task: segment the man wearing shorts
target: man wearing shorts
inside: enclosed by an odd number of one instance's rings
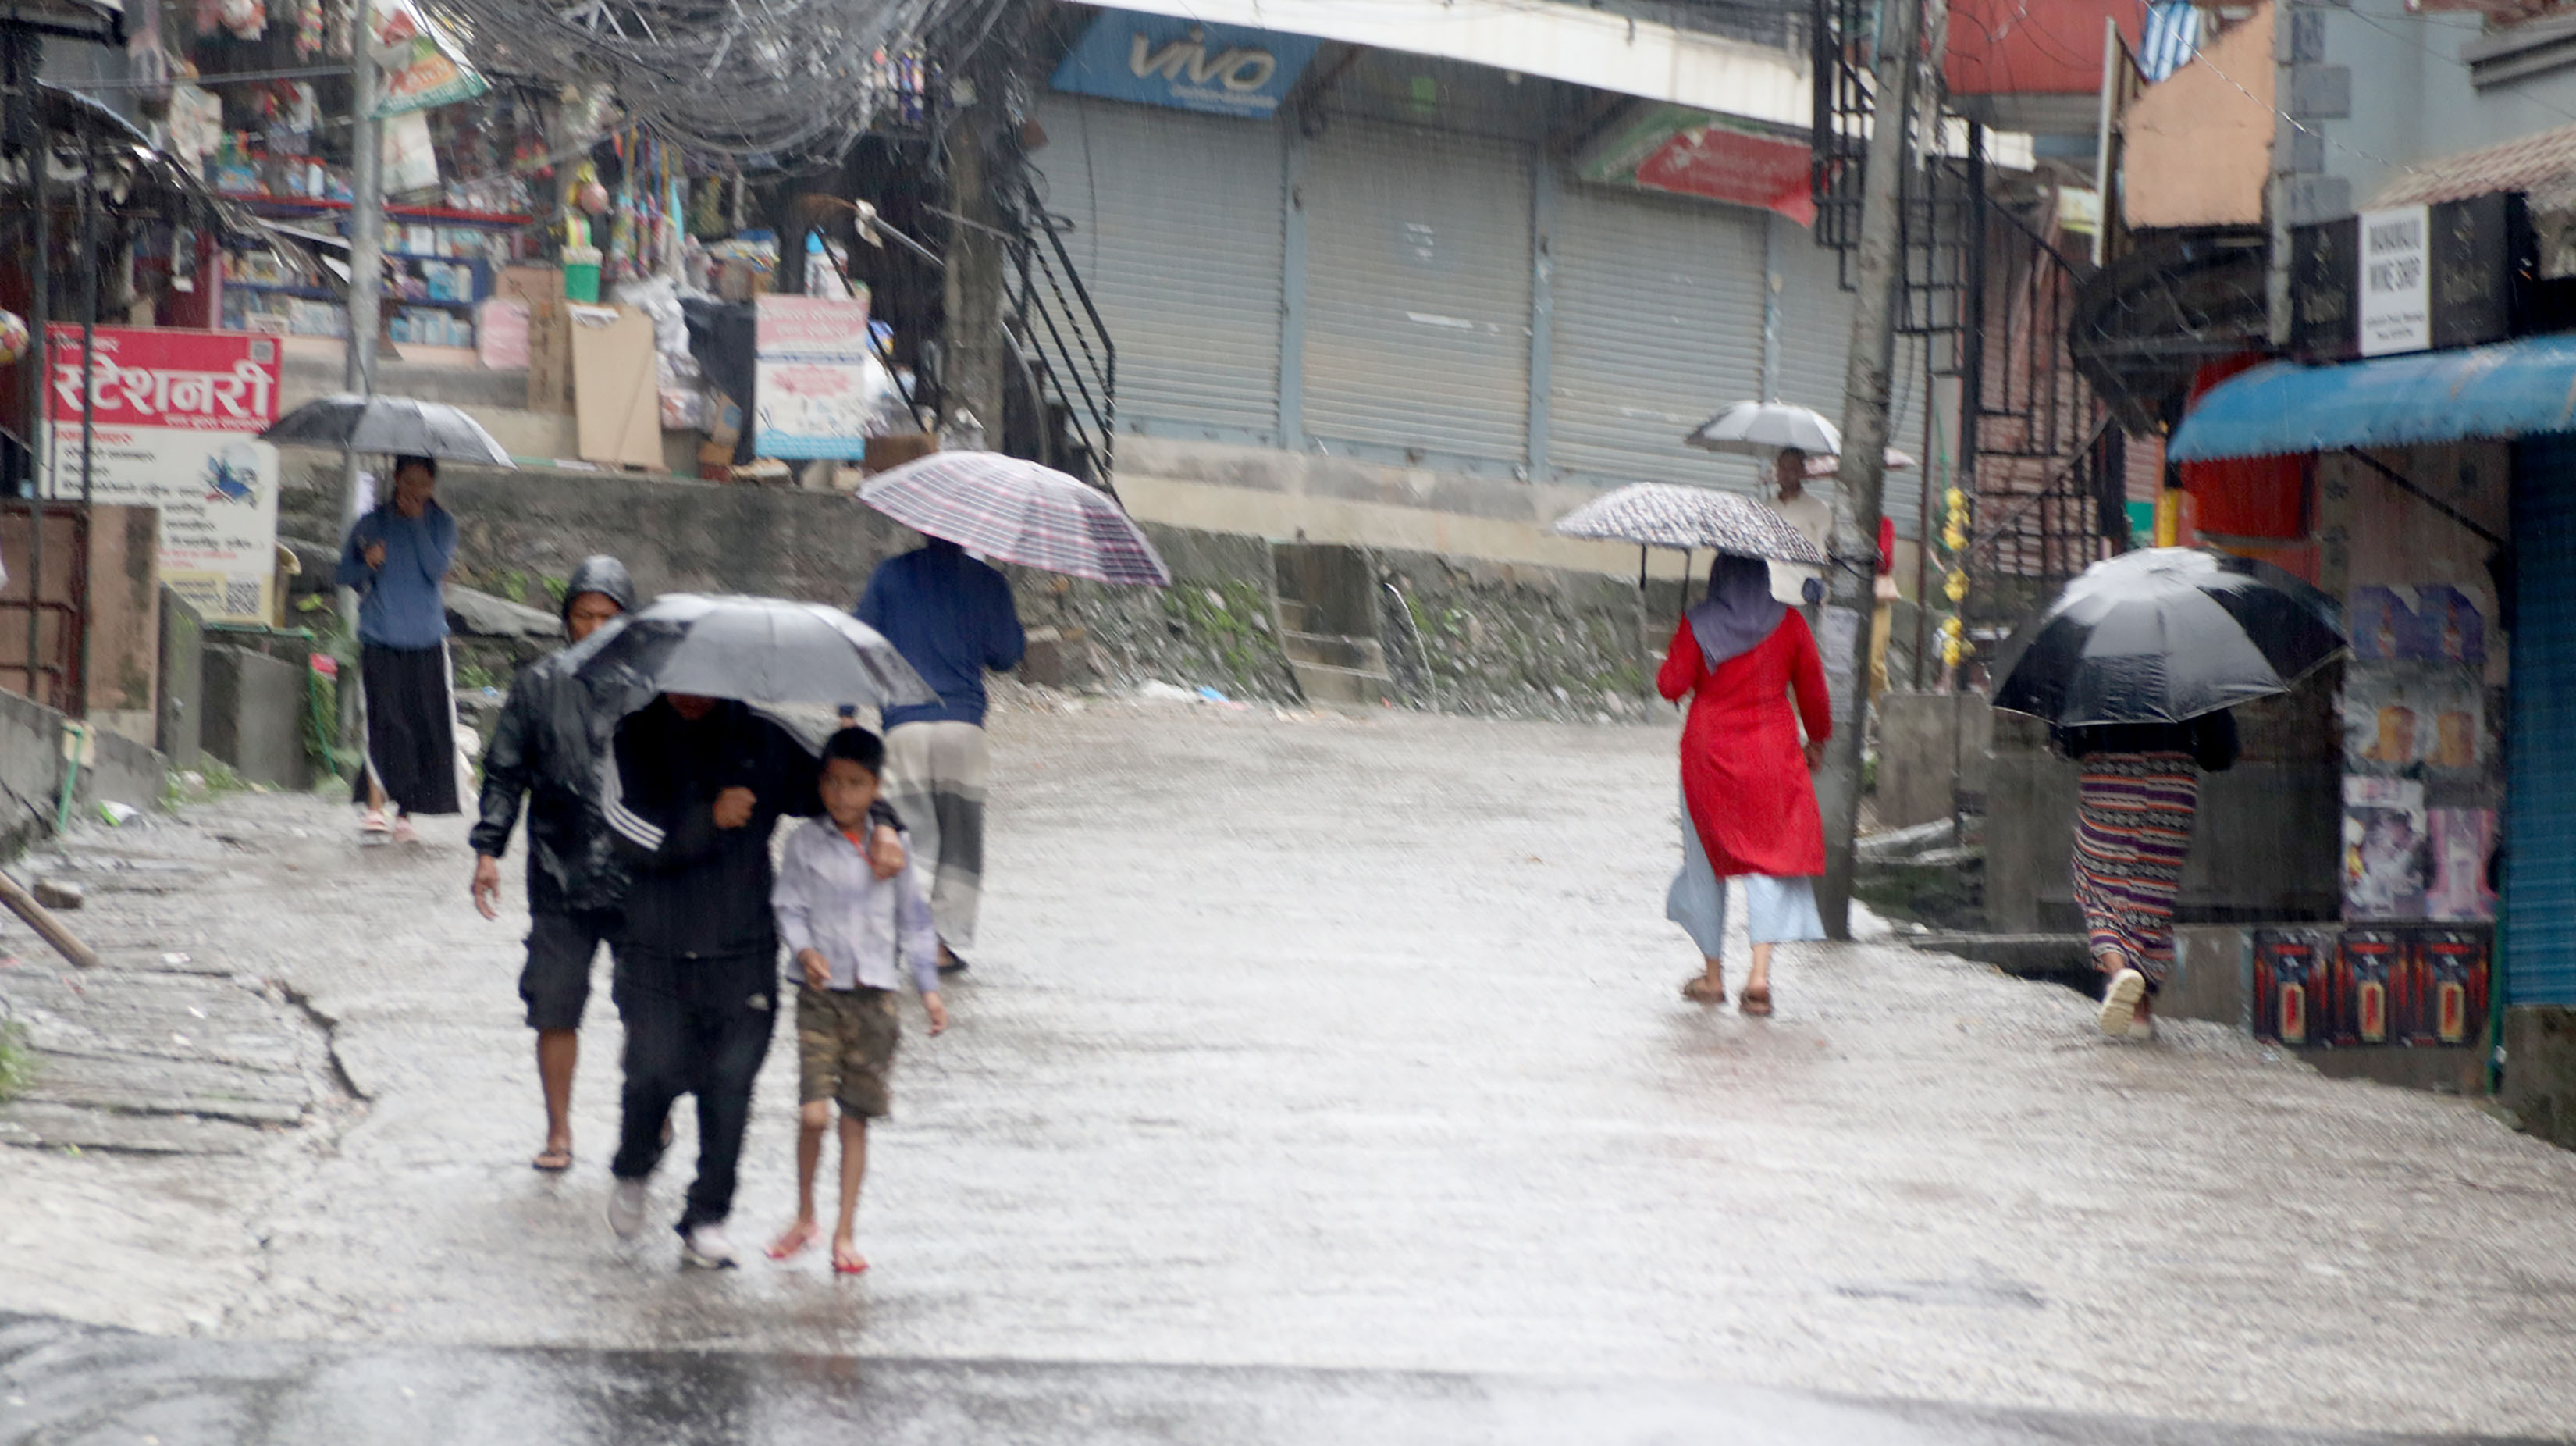
[[[500,866],[524,796],[527,800],[529,937],[520,990],[533,1031],[547,1122],[546,1142],[531,1162],[539,1171],[560,1172],[573,1163],[569,1109],[583,1016],[597,947],[614,933],[627,874],[609,845],[596,782],[603,750],[627,704],[644,696],[633,679],[592,680],[576,676],[561,651],[524,668],[514,681],[483,756],[480,816],[469,837],[476,854],[471,893],[484,918],[498,918]],[[586,558],[567,581],[562,613],[566,634],[576,644],[636,604],[633,583],[619,560],[603,555]]]

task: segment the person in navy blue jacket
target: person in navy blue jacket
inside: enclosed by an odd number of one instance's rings
[[[399,811],[389,830],[398,841],[416,841],[413,816],[458,813],[458,772],[443,582],[453,562],[458,537],[455,519],[435,502],[436,462],[428,457],[397,458],[391,495],[353,525],[342,550],[335,581],[359,592],[360,672],[367,717],[365,764],[354,787],[355,801],[366,804],[365,835],[374,840],[388,833],[387,808]]]
[[[974,947],[984,853],[984,809],[990,764],[983,726],[986,712],[985,669],[1006,670],[1020,663],[1027,644],[1006,579],[994,568],[967,555],[956,543],[932,536],[922,548],[888,559],[876,569],[854,611],[858,619],[886,636],[938,696],[937,703],[884,709],[886,792],[911,834],[913,856],[931,882],[931,905],[947,971],[964,968],[963,954]]]

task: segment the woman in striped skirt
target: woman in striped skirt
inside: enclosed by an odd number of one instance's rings
[[[2075,902],[2083,912],[2091,954],[2107,979],[2099,1026],[2111,1039],[2153,1039],[2152,1001],[2173,965],[2173,910],[2189,848],[2201,773],[2224,771],[2238,757],[2238,738],[2231,714],[2221,710],[2180,723],[2111,724],[2056,729],[2058,749],[2078,764],[2080,776],[2072,867]]]

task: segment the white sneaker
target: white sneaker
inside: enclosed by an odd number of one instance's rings
[[[739,1261],[720,1223],[703,1223],[692,1228],[684,1238],[682,1265],[687,1268],[714,1270],[735,1268]]]
[[[621,1240],[631,1240],[644,1227],[649,1201],[649,1182],[644,1179],[620,1179],[615,1180],[606,1209],[608,1223]]]
[[[2121,969],[2110,979],[2097,1017],[2100,1030],[2107,1037],[2115,1039],[2131,1038],[2134,1027],[2140,1023],[2136,1009],[2146,993],[2146,976],[2134,969]]]

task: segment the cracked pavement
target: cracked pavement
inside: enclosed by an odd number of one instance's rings
[[[1675,990],[1697,961],[1660,906],[1676,854],[1671,728],[1493,723],[1396,713],[1354,719],[1150,704],[1023,702],[998,714],[984,939],[936,1042],[909,1004],[893,1117],[876,1132],[860,1234],[876,1269],[841,1282],[818,1260],[682,1276],[666,1230],[622,1250],[601,1225],[619,1038],[601,967],[576,1103],[579,1164],[560,1180],[527,1169],[541,1126],[515,985],[523,918],[486,924],[468,903],[463,820],[432,821],[424,845],[359,851],[348,811],[310,796],[229,796],[155,827],[153,850],[208,865],[161,892],[96,890],[75,924],[213,959],[327,1023],[328,1055],[296,1058],[313,1101],[300,1128],[264,1127],[241,1153],[0,1150],[0,1308],[161,1333],[363,1349],[538,1346],[1093,1366],[1446,1373],[1509,1381],[1734,1382],[1855,1397],[2322,1431],[2567,1435],[2576,1420],[2576,1158],[2513,1134],[2466,1102],[2323,1078],[2216,1025],[2179,1024],[2151,1048],[2104,1045],[2077,995],[1883,942],[1784,949],[1771,1021],[1684,1005]],[[734,1224],[754,1244],[791,1213],[794,1057],[778,1046],[763,1077]],[[687,1111],[656,1209],[674,1214],[690,1153]],[[52,967],[13,925],[19,969]]]

